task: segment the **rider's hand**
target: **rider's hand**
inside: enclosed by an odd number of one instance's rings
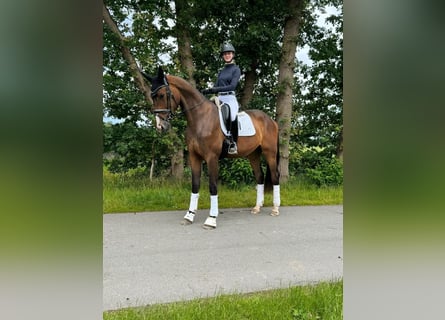
[[[205,89],[200,92],[205,95],[205,94],[209,94],[214,93],[213,89],[212,88],[210,89]]]

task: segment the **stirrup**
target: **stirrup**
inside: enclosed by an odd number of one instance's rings
[[[228,154],[232,154],[233,155],[238,153],[237,150],[237,146],[235,142],[232,142],[229,146],[228,150]]]

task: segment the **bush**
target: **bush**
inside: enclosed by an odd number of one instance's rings
[[[319,186],[339,186],[343,184],[343,163],[333,155],[325,149],[315,148],[304,148],[306,149],[301,149],[293,154],[290,158],[289,169],[291,175],[301,175],[310,183]]]
[[[153,157],[156,159],[155,174],[159,175],[170,169],[171,163],[171,157],[169,149],[171,142],[166,135],[158,135],[154,129],[137,125],[137,124],[129,122],[114,124],[104,124],[103,149],[104,153],[103,162],[111,172],[125,172],[130,169],[150,167]]]
[[[226,159],[220,160],[219,174],[219,178],[221,183],[230,187],[235,188],[241,185],[251,184],[255,183],[254,175],[249,161],[247,159],[238,158],[234,159]]]

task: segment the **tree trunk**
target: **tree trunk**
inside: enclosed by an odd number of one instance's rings
[[[167,133],[169,137],[167,138],[172,142],[168,149],[168,152],[171,156],[171,165],[170,170],[171,176],[177,179],[182,179],[184,174],[184,143],[179,137],[176,133],[173,128],[171,128]]]
[[[277,99],[277,120],[279,127],[280,153],[280,182],[286,182],[289,178],[289,144],[291,129],[292,103],[292,90],[294,82],[295,55],[296,51],[297,41],[302,10],[305,0],[288,0],[288,6],[289,14],[285,20],[283,42],[280,61],[278,81],[279,91]]]
[[[150,89],[146,83],[134,58],[130,50],[126,44],[125,45],[126,40],[124,36],[122,35],[115,22],[111,16],[109,11],[103,2],[103,18],[105,22],[109,27],[111,31],[115,34],[119,42],[121,51],[125,60],[126,60],[129,65],[130,71],[134,79],[137,86],[143,94],[145,99],[149,105],[152,105],[151,93]]]
[[[245,73],[245,80],[244,87],[241,99],[240,100],[240,104],[242,107],[246,107],[250,102],[252,100],[254,88],[254,85],[256,81],[257,76],[255,71],[257,66],[253,65],[252,65],[250,70]]]
[[[182,142],[175,134],[178,143],[173,143],[179,147],[174,150],[173,150],[171,162],[171,173],[174,178],[178,179],[182,179],[184,176],[184,146]]]
[[[193,58],[191,48],[191,39],[189,27],[187,9],[188,8],[186,0],[175,0],[176,16],[176,29],[178,48],[178,53],[181,71],[185,73],[188,81],[193,87],[196,87],[196,83],[193,76],[195,68],[194,69]]]
[[[187,10],[189,7],[186,0],[175,0],[176,18],[176,34],[178,46],[178,54],[180,66],[180,70],[185,74],[188,82],[194,87],[196,87],[196,82],[194,78],[194,73],[195,69],[193,61],[193,57],[191,47],[191,39],[188,20],[191,13]],[[184,168],[184,142],[177,137],[172,135],[173,143],[173,149],[171,167],[172,176],[176,178],[183,178]]]
[[[149,176],[149,180],[152,181],[153,177],[154,170],[155,166],[155,157],[156,159],[155,150],[155,142],[153,139],[152,146],[152,158],[151,163]]]
[[[343,129],[340,130],[338,141],[336,153],[336,158],[340,160],[343,160]]]

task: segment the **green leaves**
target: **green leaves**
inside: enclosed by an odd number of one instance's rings
[[[277,95],[280,91],[277,77],[286,11],[286,1],[259,1],[243,0],[231,3],[226,1],[187,1],[187,6],[183,7],[180,15],[176,15],[176,6],[179,2],[165,0],[161,1],[111,0],[105,2],[125,39],[125,43],[141,68],[154,75],[158,65],[162,65],[167,72],[184,77],[177,52],[177,27],[186,26],[189,30],[195,71],[193,75],[198,89],[208,88],[215,80],[222,63],[219,57],[219,45],[226,40],[231,40],[237,50],[236,61],[243,73],[238,91],[238,99],[242,98],[248,71],[252,81],[253,96],[248,104],[243,105],[243,109],[261,109],[274,118],[276,114]],[[342,96],[343,80],[343,43],[341,34],[343,26],[342,1],[334,0],[308,0],[303,19],[298,40],[298,46],[308,45],[312,65],[297,65],[294,75],[295,81],[293,92],[291,128],[289,148],[292,154],[304,147],[316,146],[324,149],[328,160],[335,153],[343,125],[343,100]],[[113,168],[121,170],[149,163],[153,157],[157,157],[159,169],[168,171],[170,152],[181,147],[185,149],[183,133],[185,126],[184,120],[172,124],[179,138],[171,142],[168,137],[158,135],[149,121],[144,127],[140,126],[142,119],[150,118],[149,111],[150,107],[134,80],[127,63],[122,56],[122,49],[113,33],[104,23],[103,46],[103,104],[104,115],[125,120],[124,124],[114,125],[104,128],[104,150],[114,153]],[[317,23],[317,10],[327,5],[339,8],[339,12],[327,18],[329,28],[320,27]],[[239,181],[250,181],[250,167],[236,162],[236,168],[227,168],[229,172],[237,171]],[[230,179],[228,172],[224,180]]]

